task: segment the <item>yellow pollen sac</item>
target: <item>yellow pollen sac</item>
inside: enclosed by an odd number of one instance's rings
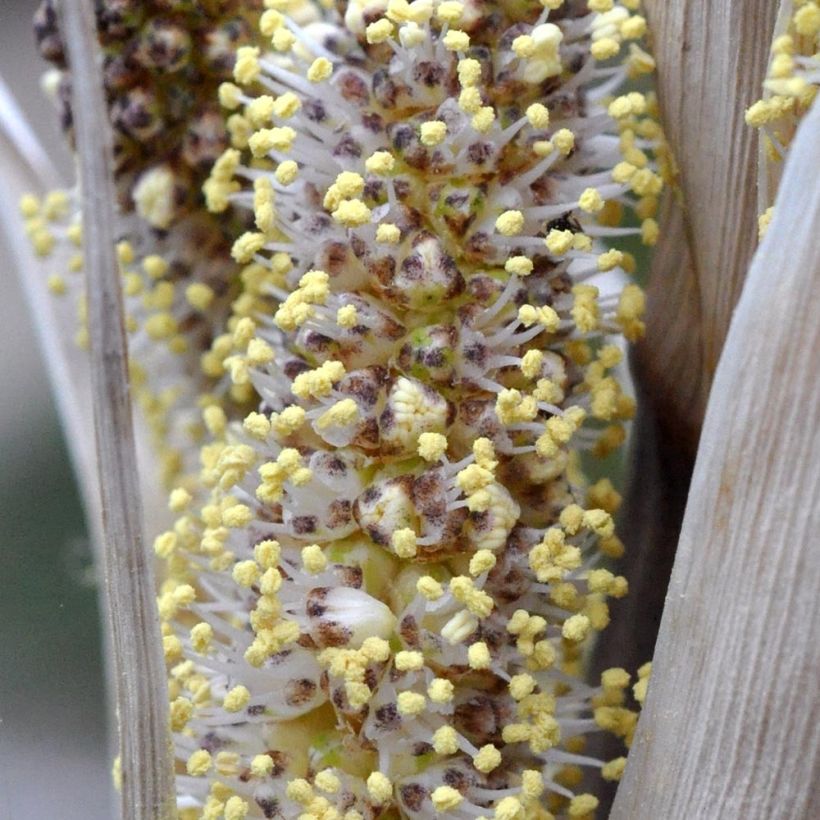
[[[420,127],[420,140],[426,147],[433,147],[439,145],[445,140],[447,133],[447,126],[443,121],[437,120],[422,123]]]
[[[491,570],[496,565],[496,555],[487,549],[482,549],[475,553],[470,560],[469,569],[471,575],[475,577]]]
[[[331,62],[323,56],[315,59],[309,68],[306,75],[308,80],[313,83],[319,83],[329,78],[333,72],[333,67]]]
[[[439,786],[431,793],[431,800],[437,813],[443,814],[457,808],[464,798],[459,791],[452,787],[448,786]]]
[[[571,130],[564,128],[556,132],[552,137],[552,142],[557,150],[564,156],[568,156],[575,147],[575,136]]]
[[[401,231],[399,227],[394,224],[388,223],[383,223],[378,226],[376,234],[376,241],[380,243],[389,244],[397,244],[401,239]]]
[[[447,50],[455,52],[464,52],[469,48],[470,42],[470,36],[465,32],[457,30],[449,30],[442,40],[443,44]]]
[[[442,755],[448,755],[455,754],[458,750],[458,739],[455,730],[449,726],[442,726],[434,732],[431,742],[436,753]]]
[[[323,571],[327,568],[328,562],[324,553],[319,545],[313,544],[302,549],[301,556],[303,566],[308,573],[314,575]]]
[[[396,653],[394,661],[396,668],[400,671],[418,671],[424,667],[424,658],[422,653],[417,651],[410,651],[404,650]]]
[[[440,678],[436,678],[428,685],[428,696],[432,702],[441,704],[450,702],[454,694],[454,686],[452,682],[446,679]]]
[[[249,804],[238,796],[234,795],[228,799],[225,805],[224,814],[225,820],[244,820],[247,816],[249,809]]]
[[[345,427],[354,423],[358,420],[359,414],[359,407],[353,399],[348,398],[339,401],[317,419],[316,426],[319,430],[333,426],[340,427]]]
[[[589,618],[585,615],[579,613],[568,618],[564,623],[562,627],[562,633],[563,637],[572,642],[579,642],[584,640],[589,632],[591,624]]]
[[[457,23],[461,18],[464,12],[464,4],[455,0],[444,0],[437,6],[435,14],[438,19],[451,25]]]
[[[611,781],[619,781],[621,778],[625,769],[626,761],[626,757],[619,757],[607,762],[602,768],[602,776],[604,780]]]
[[[547,305],[536,308],[530,305],[523,305],[519,310],[518,317],[519,321],[526,327],[530,327],[535,324],[540,324],[549,332],[553,332],[557,331],[560,325],[560,319],[553,307]]]
[[[328,768],[317,773],[314,780],[316,787],[328,794],[333,794],[338,793],[341,788],[341,782],[337,776]]]
[[[361,200],[355,199],[343,199],[332,213],[333,220],[346,227],[351,228],[360,227],[370,222],[371,218],[371,211]]]
[[[484,106],[477,111],[471,121],[472,126],[478,133],[487,133],[492,126],[496,118],[495,110],[490,106]]]
[[[474,86],[478,84],[481,78],[481,65],[478,60],[471,58],[467,58],[459,61],[457,67],[457,72],[462,89]]]
[[[524,256],[515,256],[509,258],[505,263],[505,271],[509,274],[523,277],[529,275],[532,271],[534,266],[531,260]]]
[[[278,165],[274,174],[275,179],[282,185],[290,185],[295,181],[298,175],[298,166],[296,162],[292,160],[285,160]]]
[[[526,116],[531,126],[538,129],[546,129],[549,125],[549,111],[543,104],[535,103],[529,106],[526,111]]]
[[[259,56],[260,52],[259,48],[244,46],[237,49],[235,65],[234,66],[234,79],[241,85],[248,85],[257,80],[261,72],[261,67],[259,63]]]
[[[560,256],[566,254],[572,247],[574,235],[571,230],[562,230],[553,228],[549,232],[545,240],[545,244],[550,253],[556,256]]]
[[[491,664],[491,656],[487,644],[483,642],[476,642],[468,647],[468,663],[472,669],[480,670],[489,668]]]
[[[250,693],[246,687],[239,685],[230,690],[225,696],[223,703],[223,708],[229,712],[237,712],[244,708],[248,703],[250,699]]]
[[[477,754],[473,758],[473,765],[479,771],[486,774],[497,768],[502,763],[502,756],[498,749],[492,744],[487,744],[481,748]]]
[[[587,188],[582,194],[579,200],[579,205],[580,209],[588,213],[599,213],[604,207],[604,201],[599,191],[594,188]]]
[[[376,151],[365,162],[366,170],[370,173],[382,176],[386,175],[393,171],[395,164],[395,159],[391,153],[387,151]]]
[[[417,451],[420,456],[429,462],[435,462],[441,460],[445,454],[448,446],[447,438],[443,434],[432,432],[425,432],[419,435]]]
[[[569,817],[586,817],[596,810],[599,804],[599,799],[590,794],[581,794],[572,798],[568,810]]]
[[[186,769],[189,775],[197,777],[205,775],[211,768],[212,762],[210,753],[204,749],[199,749],[191,754],[186,763]]]
[[[419,693],[406,691],[398,693],[397,701],[397,705],[399,713],[404,716],[416,716],[422,713],[426,708],[426,698]]]
[[[518,798],[510,796],[502,799],[495,808],[494,816],[495,820],[524,820],[524,809]]]
[[[367,43],[376,44],[384,42],[392,37],[394,30],[393,24],[387,18],[383,18],[368,25],[365,31]]]
[[[417,552],[417,538],[416,534],[412,529],[404,528],[394,532],[391,537],[391,545],[397,556],[408,559],[414,557]]]
[[[525,223],[524,216],[520,211],[514,210],[504,211],[496,220],[495,225],[497,231],[505,236],[514,236],[521,233]]]
[[[324,397],[330,394],[333,388],[333,384],[341,379],[345,373],[344,365],[337,361],[326,361],[317,369],[298,374],[293,381],[291,392],[296,396],[303,399]]]
[[[366,784],[368,794],[373,802],[377,805],[382,805],[391,799],[393,791],[392,783],[385,775],[380,772],[372,772],[367,779]]]
[[[348,329],[355,327],[358,321],[358,314],[355,305],[345,305],[337,310],[336,321],[339,326],[343,328]]]
[[[274,760],[269,754],[261,754],[253,757],[251,761],[251,772],[255,777],[262,778],[269,776],[272,772],[274,768]]]

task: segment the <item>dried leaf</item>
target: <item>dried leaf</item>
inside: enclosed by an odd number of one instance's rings
[[[816,639],[820,610],[820,562],[817,551],[820,485],[820,383],[816,357],[820,346],[820,244],[820,184],[807,184],[805,170],[820,164],[820,105],[815,104],[791,148],[770,230],[754,258],[714,382],[660,632],[652,680],[625,775],[611,815],[614,820],[694,817],[805,818],[817,804],[820,760],[820,702],[816,697],[820,668],[820,644]]]
[[[120,279],[115,250],[115,198],[111,167],[111,137],[100,74],[93,5],[66,1],[59,9],[73,78],[73,107],[83,204],[84,250],[98,470],[100,481],[107,613],[111,626],[120,736],[122,783],[121,815],[124,820],[175,817],[173,768],[170,745],[165,665],[162,650],[151,561],[143,542],[141,502],[132,420]]]

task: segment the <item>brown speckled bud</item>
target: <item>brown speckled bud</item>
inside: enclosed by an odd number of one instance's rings
[[[153,19],[148,21],[140,33],[139,44],[135,52],[135,57],[143,67],[171,73],[177,72],[187,64],[191,55],[191,37],[182,25],[166,20]]]

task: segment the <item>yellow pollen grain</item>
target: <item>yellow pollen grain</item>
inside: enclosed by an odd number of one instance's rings
[[[258,580],[261,574],[259,566],[254,560],[245,560],[236,563],[232,571],[232,576],[234,581],[240,586],[248,588],[254,585]]]
[[[401,238],[401,231],[397,225],[390,223],[382,223],[377,227],[376,236],[376,241],[385,244],[397,244]]]
[[[290,185],[295,181],[298,175],[298,166],[296,162],[292,160],[285,160],[278,165],[274,174],[275,179],[282,185]]]
[[[469,571],[471,575],[475,577],[491,570],[496,565],[496,555],[487,549],[483,549],[476,552],[471,558],[469,565]]]
[[[244,685],[238,685],[229,691],[225,696],[223,702],[223,708],[229,712],[237,712],[244,708],[248,703],[250,699],[250,692]]]
[[[364,203],[357,199],[347,199],[341,201],[332,214],[334,221],[341,224],[346,227],[353,228],[362,226],[370,222],[371,216],[371,211]]]
[[[452,682],[443,678],[434,678],[430,683],[427,690],[429,698],[432,702],[441,704],[450,702],[454,694],[454,686]]]
[[[365,30],[366,41],[371,44],[376,44],[384,42],[390,38],[393,34],[394,30],[393,24],[387,18],[383,18],[368,25]]]
[[[468,647],[468,663],[471,668],[477,670],[488,669],[491,664],[491,656],[487,644],[483,642],[476,642]]]
[[[377,806],[386,803],[392,798],[393,788],[391,781],[385,775],[380,772],[373,772],[368,777],[366,783],[367,792],[371,799]]]
[[[565,128],[559,130],[553,135],[551,140],[556,149],[564,156],[568,156],[574,148],[575,144],[575,137],[572,131]]]
[[[436,753],[440,755],[448,755],[455,754],[458,750],[458,739],[455,730],[449,726],[442,726],[434,732],[431,742]]]
[[[469,48],[470,42],[470,38],[467,33],[459,30],[449,30],[442,40],[442,42],[447,50],[455,52],[464,52]]]
[[[549,126],[549,111],[545,105],[538,103],[534,103],[529,106],[526,111],[526,116],[530,125],[535,128],[544,129]]]
[[[312,575],[318,574],[326,569],[328,564],[326,556],[318,544],[314,544],[302,548],[301,555],[302,565],[307,572]]]
[[[524,256],[515,256],[509,258],[505,263],[505,270],[509,275],[525,276],[529,275],[533,269],[533,262],[528,258]]]
[[[471,120],[472,127],[479,133],[487,133],[492,126],[496,118],[495,111],[491,106],[484,106],[478,110]]]
[[[486,774],[494,770],[501,764],[502,758],[498,749],[493,744],[487,744],[481,748],[477,754],[473,758],[473,765],[479,771]]]
[[[321,82],[329,78],[333,72],[333,67],[331,62],[323,56],[315,59],[308,69],[306,77],[310,82],[315,83]]]
[[[398,694],[397,699],[397,706],[398,710],[401,715],[410,717],[420,715],[426,708],[426,698],[419,693],[407,691]]]
[[[259,63],[259,58],[260,50],[256,47],[243,46],[237,49],[236,58],[233,74],[235,81],[241,85],[247,85],[253,83],[259,76],[261,72],[261,67]]]
[[[457,72],[460,84],[464,89],[477,85],[481,78],[481,65],[478,60],[471,58],[466,58],[459,61],[457,65]]]
[[[355,327],[358,321],[358,313],[356,307],[353,305],[346,305],[339,308],[336,315],[336,322],[338,326],[347,329]]]
[[[213,289],[201,282],[189,284],[185,291],[185,298],[190,305],[197,310],[204,311],[209,307],[213,300],[215,295]]]
[[[251,773],[256,777],[262,778],[270,775],[274,768],[274,760],[269,754],[260,754],[254,756],[251,761]]]
[[[189,775],[197,777],[205,775],[210,769],[212,764],[211,755],[206,749],[198,749],[189,756],[186,765],[186,769]]]
[[[425,432],[419,435],[418,440],[417,453],[424,459],[429,462],[440,461],[445,454],[448,446],[447,437],[440,433],[430,432]]]
[[[391,537],[391,545],[396,555],[402,558],[408,559],[414,557],[417,552],[417,537],[414,531],[409,528],[404,528],[394,532]]]
[[[496,220],[495,227],[498,232],[505,236],[514,236],[520,234],[523,229],[525,223],[524,216],[521,211],[515,210],[508,210],[501,214]]]
[[[396,653],[394,661],[396,669],[400,671],[417,671],[423,668],[424,664],[424,658],[421,652],[409,650],[403,650]]]
[[[590,619],[585,615],[579,613],[572,616],[565,621],[562,627],[562,636],[566,639],[573,642],[579,642],[584,640],[588,634],[591,626]]]
[[[440,144],[445,140],[447,133],[447,125],[442,121],[438,120],[434,120],[421,124],[420,129],[420,140],[426,147],[434,147]]]
[[[564,230],[553,228],[549,232],[545,240],[545,244],[550,253],[556,256],[560,256],[566,254],[572,247],[574,235],[571,230]]]
[[[368,172],[378,175],[386,175],[393,171],[395,164],[395,158],[389,151],[376,151],[365,161],[365,167]]]
[[[604,208],[604,201],[599,191],[595,188],[586,188],[579,199],[579,205],[580,209],[588,213],[598,213]]]
[[[494,816],[495,820],[523,820],[524,816],[524,809],[520,801],[516,797],[510,796],[502,799],[497,805],[495,809]]]
[[[436,812],[441,814],[451,811],[459,806],[463,799],[463,797],[457,789],[446,785],[437,787],[431,794],[431,800]]]

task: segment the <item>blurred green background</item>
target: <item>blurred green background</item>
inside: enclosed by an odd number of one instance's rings
[[[90,566],[90,551],[79,500],[44,369],[14,266],[5,249],[0,245],[0,385],[0,642],[0,820],[103,820],[112,816],[109,806],[110,759],[107,745],[96,588]],[[37,0],[0,0],[0,71],[56,160],[66,164],[53,112],[38,89],[43,66],[35,51],[30,22]]]

